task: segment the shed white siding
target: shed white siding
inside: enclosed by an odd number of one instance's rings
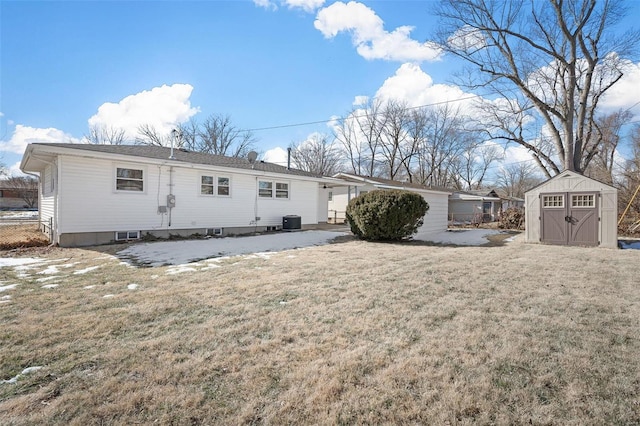
[[[532,243],[538,243],[541,239],[540,219],[541,215],[540,194],[544,193],[577,192],[597,192],[600,196],[598,203],[599,207],[599,247],[617,248],[617,190],[613,187],[571,171],[565,171],[526,193],[525,200],[526,221],[525,226],[525,242]]]

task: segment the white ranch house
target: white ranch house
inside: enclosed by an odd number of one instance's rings
[[[148,234],[159,237],[199,234],[226,235],[281,229],[286,215],[302,226],[327,221],[328,186],[335,185],[336,180],[260,161],[220,156],[154,146],[33,143],[28,146],[22,159],[21,171],[40,174],[39,219],[41,228],[50,235],[51,242],[63,246],[93,245],[140,238]]]
[[[342,186],[330,188],[328,206],[329,222],[344,222],[347,204],[353,198],[365,192],[383,189],[406,190],[418,193],[425,199],[429,206],[429,210],[425,216],[423,225],[419,232],[427,233],[443,231],[447,229],[448,198],[452,191],[433,188],[417,184],[345,173],[338,173],[332,177],[342,180],[347,186]]]

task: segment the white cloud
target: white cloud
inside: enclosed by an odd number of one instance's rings
[[[354,100],[352,104],[354,106],[360,106],[364,105],[369,101],[369,97],[367,96],[355,96]]]
[[[124,129],[127,139],[133,140],[137,133],[137,128],[144,124],[152,126],[162,134],[168,134],[177,124],[186,122],[199,111],[199,107],[191,107],[190,98],[193,88],[190,84],[175,84],[170,86],[166,85],[125,97],[118,103],[105,103],[98,108],[98,112],[88,120],[89,126],[105,126],[109,128]]]
[[[268,10],[277,10],[277,5],[273,2],[269,0],[253,0],[253,1],[256,6],[264,8]]]
[[[640,100],[640,92],[638,88],[640,87],[640,63],[633,63],[629,62],[626,68],[624,76],[607,91],[600,102],[600,106],[609,111],[632,108],[631,111],[637,115],[640,114],[640,106],[638,103]]]
[[[37,128],[21,125],[16,125],[13,135],[8,141],[0,141],[0,151],[8,152],[22,155],[29,143],[80,143],[80,140],[58,129],[52,128]]]
[[[399,67],[394,75],[386,79],[382,86],[377,90],[376,97],[383,99],[392,99],[406,101],[409,107],[449,102],[460,100],[459,102],[453,102],[454,106],[460,105],[464,109],[465,107],[470,108],[474,100],[474,95],[462,91],[459,87],[442,84],[434,84],[432,78],[421,69],[418,65],[410,63],[405,63]]]
[[[352,42],[361,56],[368,60],[379,59],[398,61],[434,61],[439,59],[442,53],[438,46],[430,42],[422,43],[410,38],[410,34],[414,27],[402,26],[397,28],[392,32],[384,31],[384,22],[374,11],[362,3],[352,1],[348,3],[336,2],[318,12],[314,25],[326,38],[332,38],[342,32],[350,32],[352,36]]]
[[[462,50],[469,52],[481,49],[487,45],[485,39],[480,31],[469,26],[465,25],[453,34],[448,40],[448,44],[455,49]]]
[[[280,165],[285,166],[287,165],[287,161],[288,155],[286,150],[280,147],[276,147],[266,151],[263,157],[263,161],[273,163]]]
[[[290,9],[299,8],[307,12],[311,13],[321,7],[325,2],[325,0],[283,0],[283,3],[289,7]]]
[[[27,176],[20,170],[20,166],[21,162],[17,162],[12,165],[8,167],[8,172],[9,176],[19,177],[20,176]]]

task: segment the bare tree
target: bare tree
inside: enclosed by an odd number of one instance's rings
[[[355,129],[355,124],[353,119],[348,117],[337,119],[333,127],[333,136],[340,146],[341,154],[346,160],[352,172],[357,175],[362,175],[364,167],[364,161],[361,146],[357,138],[357,133]]]
[[[594,145],[589,154],[593,157],[585,171],[586,175],[613,186],[614,180],[614,172],[616,150],[621,139],[621,132],[622,128],[634,115],[629,111],[620,110],[614,113],[602,116],[597,118],[594,124],[595,130],[592,134],[592,140],[589,141],[589,145]]]
[[[468,190],[482,188],[488,169],[495,163],[504,157],[499,147],[493,144],[478,143],[473,140],[467,147],[464,153],[458,157],[458,167],[457,172],[458,178],[462,184],[462,189]]]
[[[33,208],[37,206],[38,198],[38,179],[30,176],[13,176],[4,180],[4,186],[9,189],[14,190],[25,203],[28,208]]]
[[[528,162],[518,162],[509,164],[501,167],[496,174],[495,185],[500,189],[508,196],[520,198],[524,198],[525,192],[542,182],[542,178],[538,173],[535,164]]]
[[[631,158],[627,160],[623,171],[617,184],[618,188],[619,212],[622,213],[629,207],[626,218],[635,218],[635,220],[640,220],[640,129],[640,125],[636,124],[631,132],[632,152]]]
[[[382,142],[382,134],[385,124],[383,111],[383,102],[379,99],[370,99],[364,109],[355,110],[352,116],[356,126],[359,142],[364,145],[365,163],[367,167],[365,171],[369,177],[378,175],[380,146]]]
[[[459,110],[447,104],[427,110],[425,119],[424,138],[418,149],[415,176],[418,182],[425,185],[445,187],[455,184],[456,160],[464,152],[468,144],[466,137],[467,133],[464,129],[464,123]]]
[[[384,160],[385,177],[394,180],[408,159],[404,156],[413,154],[412,150],[406,150],[405,147],[408,138],[407,131],[409,123],[409,118],[407,106],[405,102],[390,100],[385,104],[380,113],[383,117],[378,121],[380,125],[380,142],[379,144],[382,157]]]
[[[314,134],[308,139],[299,143],[295,143],[290,146],[292,159],[298,169],[319,175],[330,176],[338,172],[341,162],[340,153],[336,147],[336,143],[329,135],[323,134]]]
[[[178,137],[174,138],[171,132],[164,134],[158,131],[153,125],[143,124],[138,127],[138,134],[135,139],[136,143],[141,145],[160,146],[166,147],[171,145],[173,137],[174,146],[178,148],[182,146],[182,138]]]
[[[530,131],[520,133],[504,127],[505,122],[489,123],[494,137],[520,144],[528,148],[546,175],[550,176],[566,169],[582,172],[593,157],[589,144],[599,101],[604,93],[622,77],[626,64],[625,55],[631,53],[640,37],[639,32],[628,32],[615,38],[613,28],[625,12],[619,0],[488,1],[484,0],[444,0],[437,12],[443,22],[437,38],[446,51],[466,61],[471,79],[466,82],[470,88],[488,88],[510,101],[517,115],[528,117],[519,123]],[[548,134],[548,139],[538,137],[542,129]],[[550,142],[553,150],[547,150]]]
[[[100,125],[93,125],[89,127],[89,134],[85,134],[85,138],[92,144],[99,144],[120,145],[126,142],[126,134],[124,130],[116,128],[112,126]]]
[[[200,131],[198,122],[194,119],[190,119],[187,123],[182,123],[177,126],[177,130],[179,135],[182,142],[182,147],[190,151],[199,151],[200,147],[199,136]]]
[[[252,133],[248,131],[241,130],[232,123],[230,116],[226,115],[211,115],[202,124],[199,129],[199,146],[196,150],[202,152],[218,155],[237,157],[244,157],[251,151],[256,141]]]

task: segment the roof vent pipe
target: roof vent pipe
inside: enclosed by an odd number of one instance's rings
[[[178,134],[178,130],[177,129],[173,129],[171,132],[172,136],[170,139],[171,139],[171,149],[169,159],[175,159],[174,154],[174,142],[177,137]]]
[[[291,147],[287,148],[287,170],[290,170],[291,158]]]

